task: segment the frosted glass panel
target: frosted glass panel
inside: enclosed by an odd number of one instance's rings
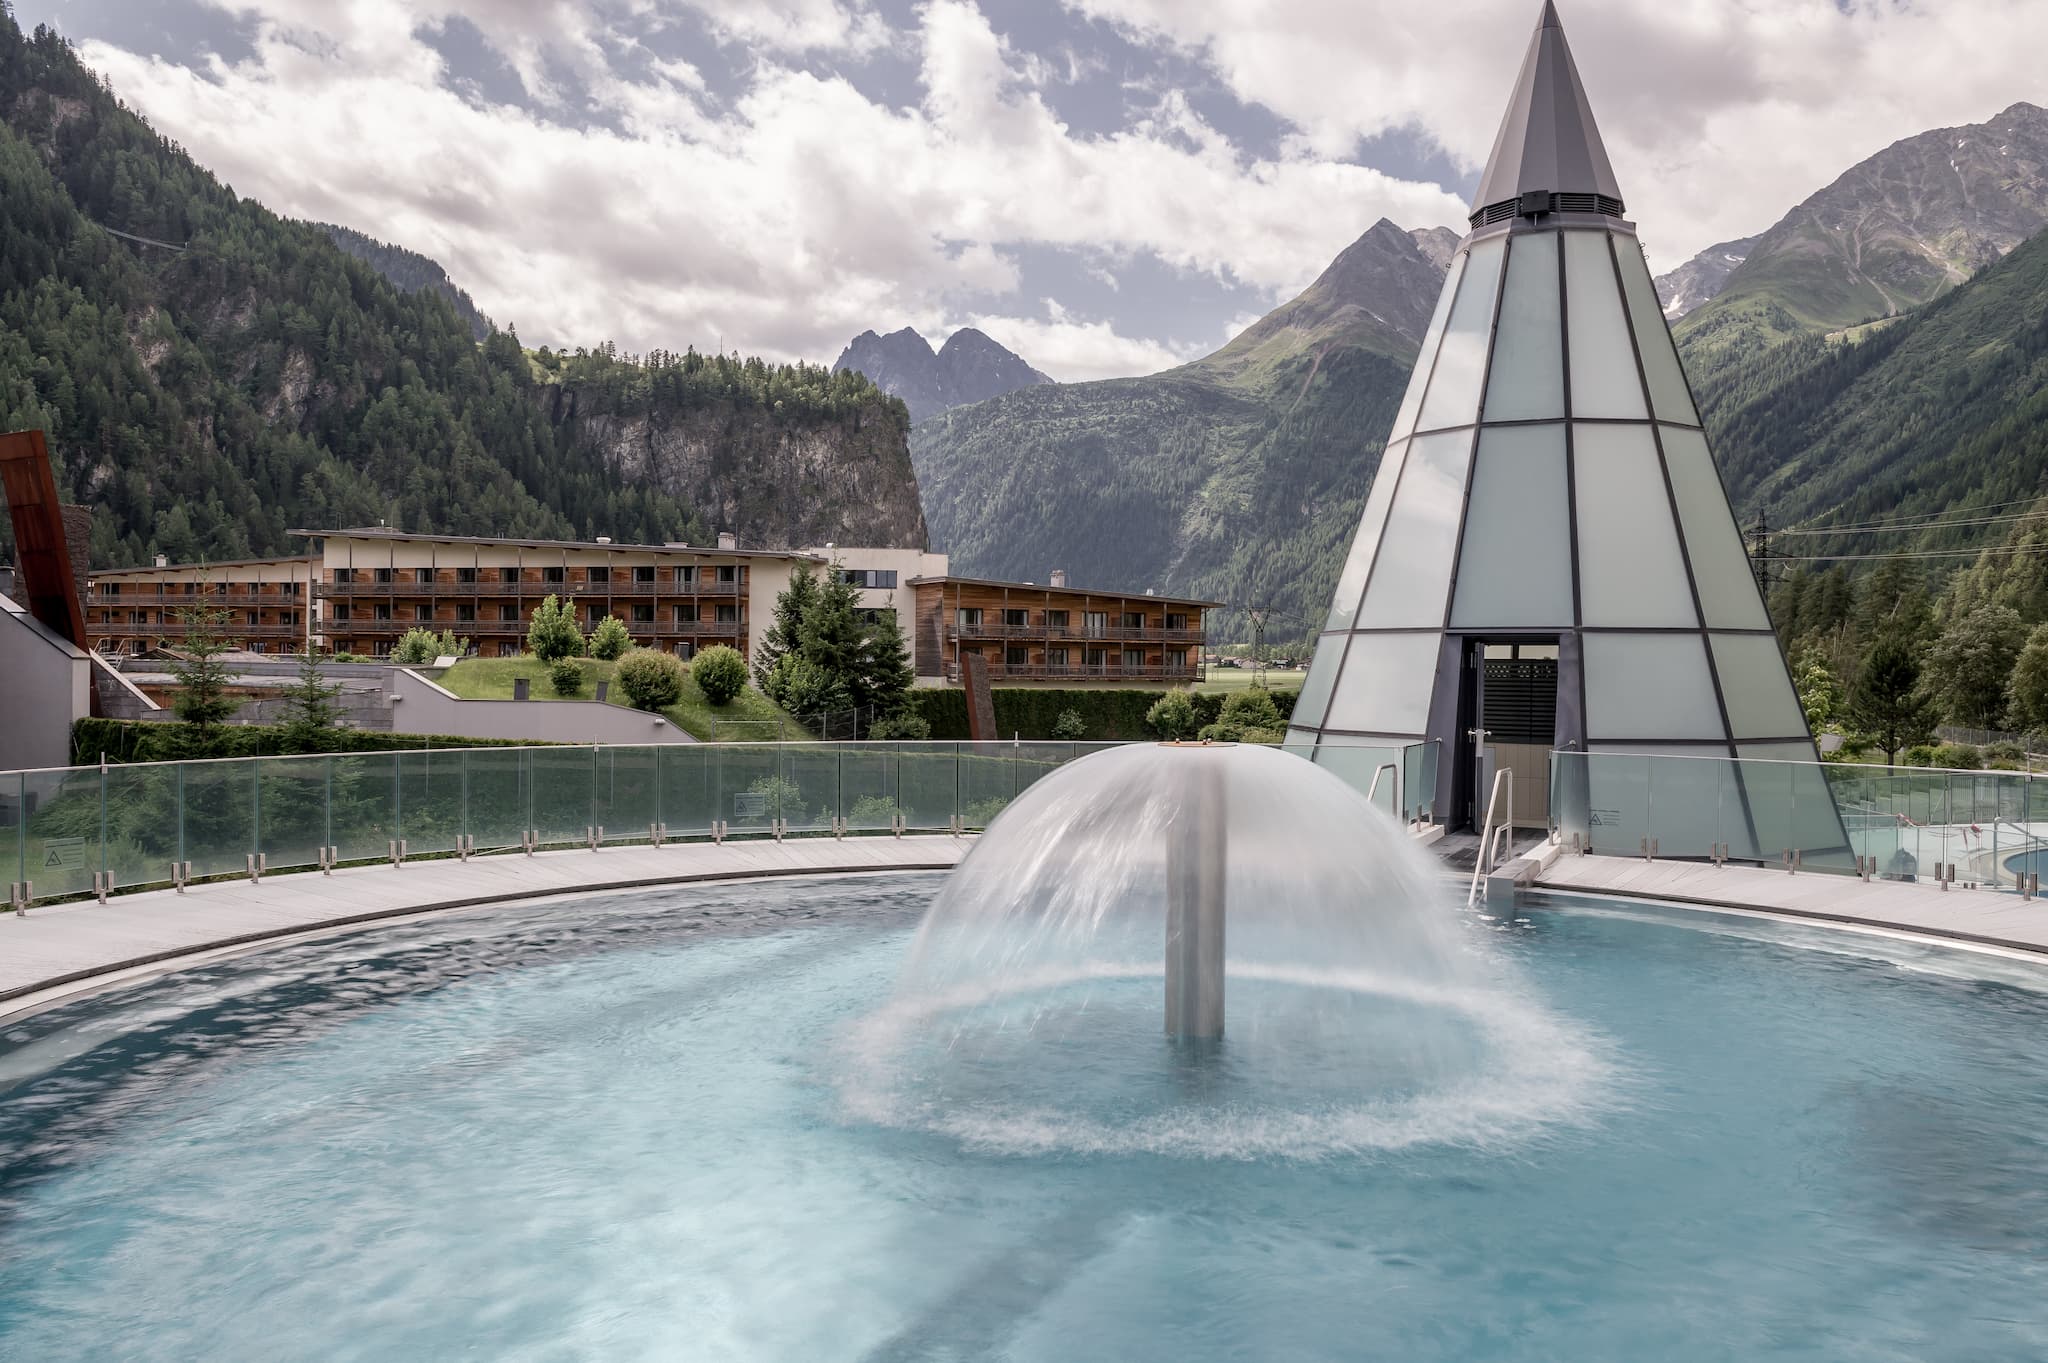
[[[1725,736],[1702,640],[1698,635],[1627,635],[1587,634],[1583,639],[1588,741],[1712,739]]]
[[[1545,233],[1512,238],[1484,410],[1486,421],[1551,418],[1564,416],[1562,341],[1559,292],[1558,234]]]
[[[1440,635],[1432,633],[1353,636],[1325,726],[1330,729],[1417,736],[1424,732],[1433,685]]]
[[[1697,624],[1685,569],[1650,426],[1575,425],[1573,431],[1574,484],[1579,542],[1580,598],[1586,626],[1680,626]]]
[[[1566,260],[1569,363],[1574,416],[1641,419],[1646,413],[1626,317],[1617,289],[1605,232],[1569,231],[1562,233]]]
[[[1351,545],[1334,594],[1324,629],[1349,629],[1356,614],[1396,483],[1406,446],[1397,442],[1389,447],[1383,456]]]
[[[1713,635],[1710,641],[1733,736],[1737,739],[1784,738],[1807,733],[1807,726],[1774,635]]]
[[[1736,750],[1743,759],[1764,759],[1812,763],[1817,762],[1817,756],[1812,744],[1803,742],[1778,742],[1774,743],[1741,743]]]
[[[1506,239],[1494,239],[1471,247],[1467,267],[1436,360],[1434,372],[1417,429],[1424,430],[1471,424],[1477,421],[1482,384],[1484,380],[1493,313]]]
[[[1358,627],[1442,627],[1474,432],[1468,430],[1419,436],[1412,440],[1358,620]]]
[[[1345,649],[1346,635],[1326,635],[1319,641],[1291,717],[1291,723],[1313,727],[1320,726]]]
[[[1564,425],[1488,428],[1481,433],[1456,584],[1452,622],[1457,628],[1573,625],[1568,501],[1565,476]]]
[[[1666,427],[1660,430],[1667,465],[1684,532],[1686,548],[1707,626],[1721,628],[1770,629],[1770,622],[1705,439],[1700,432]]]
[[[1412,432],[1415,420],[1434,361],[1450,308],[1466,266],[1466,256],[1461,254],[1454,257],[1447,274],[1443,289],[1417,357],[1415,368],[1390,434],[1390,440],[1404,438]]]
[[[1697,425],[1697,416],[1638,241],[1618,235],[1612,241],[1623,281],[1624,292],[1643,368],[1658,419]]]

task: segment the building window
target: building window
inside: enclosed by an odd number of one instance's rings
[[[330,618],[336,622],[347,622],[350,617],[350,606],[346,604],[336,604],[330,607]]]
[[[476,619],[476,609],[474,605],[468,604],[459,604],[456,608],[456,620],[461,623],[473,623]]]
[[[594,585],[608,585],[610,581],[610,568],[606,566],[597,566],[587,569],[587,581]]]
[[[735,565],[719,565],[716,570],[716,581],[721,584],[737,584],[739,577],[739,568]]]
[[[898,570],[868,569],[840,569],[840,577],[842,581],[864,589],[893,590],[898,586]]]
[[[716,609],[716,619],[718,623],[737,623],[739,618],[737,605],[719,605]]]
[[[105,581],[96,584],[98,593],[102,595],[118,595],[120,590],[120,584]]]
[[[687,588],[694,588],[697,578],[697,569],[693,566],[679,566],[674,569],[674,581],[677,586]]]
[[[473,567],[456,569],[456,580],[459,585],[474,585],[477,580],[477,569]]]
[[[1166,650],[1164,657],[1165,662],[1168,666],[1180,669],[1186,669],[1189,664],[1189,650],[1184,648]]]
[[[394,571],[389,567],[372,570],[375,584],[386,585],[392,583],[394,576]]]
[[[517,656],[519,649],[518,644],[511,642],[500,642],[497,646],[497,656],[502,657],[512,657]]]
[[[1184,612],[1168,612],[1165,616],[1165,628],[1169,630],[1185,630],[1189,628],[1189,615]]]
[[[1084,613],[1084,625],[1085,633],[1091,637],[1100,637],[1106,634],[1108,629],[1108,612],[1089,611]]]
[[[652,586],[656,580],[656,570],[653,565],[635,566],[632,571],[635,584],[647,585]]]
[[[586,619],[588,624],[594,627],[604,619],[606,613],[603,607],[598,605],[590,605],[586,611]]]
[[[1005,626],[1016,628],[1027,627],[1029,623],[1029,611],[1025,609],[1018,609],[1006,608],[1003,612]]]
[[[1125,670],[1141,669],[1145,664],[1145,652],[1141,649],[1127,648],[1122,651],[1122,665]]]
[[[1084,650],[1084,666],[1091,668],[1107,668],[1107,649],[1099,647],[1089,647]]]
[[[373,656],[380,657],[388,657],[393,650],[393,641],[386,639],[380,639],[373,642],[372,649]]]
[[[383,604],[373,605],[373,620],[380,621],[391,621],[391,606]]]
[[[1065,647],[1051,647],[1046,650],[1046,662],[1049,667],[1065,667],[1069,665],[1069,650]]]
[[[654,621],[654,607],[650,604],[636,604],[631,607],[633,623],[650,624]]]
[[[562,585],[565,580],[565,568],[558,566],[544,567],[541,571],[543,583],[549,585]]]
[[[430,622],[433,618],[432,607],[422,604],[414,606],[414,621],[419,622]]]
[[[294,581],[282,584],[280,589],[282,594],[289,597],[297,597],[301,595],[302,584]]]
[[[1121,617],[1122,627],[1126,629],[1145,629],[1145,615],[1141,612],[1124,612]]]
[[[330,579],[332,583],[337,585],[351,583],[354,579],[354,571],[349,568],[335,568],[330,571]]]
[[[979,628],[982,624],[982,608],[973,608],[961,607],[956,609],[956,628]]]
[[[1028,647],[1013,645],[1006,648],[1005,655],[1005,665],[1011,667],[1022,667],[1028,665]]]
[[[679,625],[694,624],[698,619],[698,609],[693,605],[678,605],[673,608],[674,623]]]
[[[261,654],[265,652],[265,645],[260,641],[251,641],[246,644],[247,651],[253,654]]]
[[[1067,610],[1047,610],[1045,614],[1047,627],[1051,629],[1065,630],[1069,627],[1070,615]]]
[[[502,567],[498,570],[500,585],[518,585],[520,578],[519,568],[515,567]]]
[[[256,627],[259,623],[259,615],[257,611],[252,610],[246,612],[246,624],[251,627]]]
[[[693,657],[696,650],[695,643],[688,641],[681,641],[674,645],[674,653],[680,659],[687,661]]]
[[[420,585],[434,585],[434,570],[430,568],[415,568],[414,573],[414,581]]]

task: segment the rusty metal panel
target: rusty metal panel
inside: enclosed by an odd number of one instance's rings
[[[80,648],[90,648],[81,600],[81,586],[76,579],[68,546],[64,518],[42,432],[34,430],[0,434],[0,483],[9,507],[17,553],[17,596],[41,623]]]

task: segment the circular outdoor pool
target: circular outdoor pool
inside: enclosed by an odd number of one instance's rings
[[[0,1358],[50,1360],[716,1359],[720,1360],[1773,1359],[1943,1360],[2048,1358],[2048,970],[1895,941],[1674,910],[1565,901],[1475,925],[1529,992],[1528,1017],[1470,1021],[1519,1031],[1521,1048],[1485,1089],[1409,1093],[1409,1077],[1438,1059],[1377,1045],[1412,999],[1307,1038],[1236,1025],[1216,1051],[1193,1056],[1160,1038],[1156,977],[1089,982],[1086,1025],[1035,1031],[1049,1012],[987,1017],[950,1070],[911,1050],[886,1080],[866,1044],[939,877],[899,876],[707,886],[508,907],[277,948],[87,999],[13,1025],[0,1067]],[[1287,980],[1232,980],[1248,1010]]]

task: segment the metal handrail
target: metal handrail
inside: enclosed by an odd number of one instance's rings
[[[1497,768],[1494,777],[1480,834],[1480,843],[1467,899],[1468,909],[1476,903],[1484,877],[1494,869],[1498,834],[1505,833],[1509,836],[1509,848],[1512,849],[1513,805],[1511,768]],[[1505,785],[1507,795],[1506,823],[1496,829],[1493,818]]]
[[[1367,792],[1368,803],[1372,802],[1375,797],[1382,773],[1390,771],[1394,773],[1393,786],[1393,802],[1395,817],[1405,822],[1406,812],[1401,799],[1401,772],[1397,763],[1387,762],[1379,765],[1375,770]]]

